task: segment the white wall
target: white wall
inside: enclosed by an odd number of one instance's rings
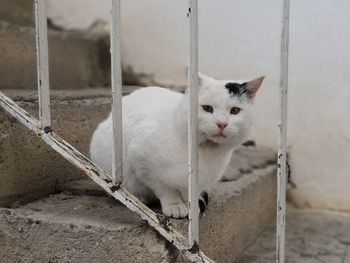
[[[350,112],[350,88],[348,84],[350,77],[350,18],[348,14],[350,2],[346,0],[296,0],[291,2],[289,115],[288,147],[291,156],[292,178],[297,187],[290,191],[292,200],[300,205],[336,209],[350,210]],[[227,0],[200,0],[199,33],[200,71],[218,78],[251,78],[263,74],[267,76],[266,81],[258,95],[256,103],[256,120],[252,135],[258,143],[276,147],[277,141],[278,91],[281,1],[275,0],[235,1]],[[184,84],[186,79],[187,39],[186,0],[150,0],[146,1],[134,0],[122,1],[123,11],[123,33],[122,37],[124,65],[131,65],[136,72],[152,73],[157,81],[168,84]],[[108,16],[108,0],[101,1],[74,0],[83,4],[75,12],[75,23],[66,23],[68,27],[86,27],[87,20],[95,20],[94,16],[85,17],[84,12],[99,10],[98,16],[105,20]],[[53,17],[56,9],[53,3],[50,8]]]

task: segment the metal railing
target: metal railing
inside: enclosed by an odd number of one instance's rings
[[[35,0],[35,12],[36,34],[37,61],[37,74],[38,90],[39,112],[39,117],[42,128],[50,130],[51,128],[50,99],[49,82],[49,69],[48,46],[47,26],[46,7],[46,2],[44,1]]]
[[[280,118],[278,126],[279,128],[279,146],[278,151],[277,192],[277,212],[276,235],[276,263],[283,263],[285,259],[285,233],[286,211],[286,192],[287,170],[287,118],[287,100],[288,78],[288,65],[289,43],[289,12],[290,0],[283,0],[282,11],[282,22],[281,43],[280,66],[280,94],[279,98],[280,106]]]
[[[112,108],[113,130],[113,134],[112,169],[112,176],[116,184],[121,184],[123,179],[123,151],[122,128],[122,79],[121,58],[120,35],[120,0],[112,0],[112,8],[111,13],[112,13],[110,38],[111,48],[111,64]]]
[[[178,249],[184,253],[191,262],[214,262],[199,250],[198,235],[198,217],[199,213],[198,200],[198,140],[197,136],[198,122],[198,0],[189,0],[187,15],[189,19],[190,38],[189,59],[189,99],[188,144],[189,159],[188,163],[189,181],[189,216],[188,239],[175,230],[168,219],[163,215],[155,213],[141,202],[134,196],[123,188],[122,184],[123,176],[123,151],[122,128],[122,86],[120,40],[120,0],[112,0],[111,39],[112,95],[113,135],[113,164],[112,175],[109,175],[67,142],[54,133],[51,127],[48,50],[47,23],[45,0],[35,0],[37,60],[39,108],[39,121],[0,92],[0,105],[11,115],[28,128],[36,133],[45,142],[66,159],[80,169],[112,196],[138,215]],[[278,180],[277,229],[277,251],[276,261],[280,263],[284,262],[286,171],[287,91],[288,70],[289,12],[289,0],[283,0],[283,19],[281,49],[280,96],[280,122],[279,126],[280,132],[278,162]]]
[[[198,201],[199,197],[198,188],[198,175],[199,171],[198,166],[198,112],[198,4],[197,0],[189,0],[190,3],[187,15],[189,18],[190,40],[189,65],[189,102],[188,131],[188,150],[189,162],[188,166],[189,172],[189,179],[188,184],[189,198],[188,202],[189,208],[189,246],[194,249],[198,249],[198,220],[199,210]]]

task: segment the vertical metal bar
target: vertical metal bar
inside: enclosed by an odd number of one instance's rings
[[[288,60],[289,38],[289,12],[290,0],[284,0],[283,3],[282,25],[281,44],[280,71],[280,94],[279,98],[280,104],[280,122],[278,126],[279,128],[279,139],[278,162],[278,169],[277,173],[278,177],[277,202],[277,221],[276,254],[276,263],[283,263],[285,258],[285,231],[286,209],[286,189],[287,165],[286,161],[287,125],[287,100],[288,78]]]
[[[197,132],[198,128],[198,4],[197,0],[189,0],[189,7],[188,11],[190,31],[190,44],[189,77],[189,111],[188,126],[189,134],[188,132],[189,154],[189,227],[189,245],[193,252],[198,251],[198,219],[199,213],[198,200],[199,196],[198,191],[198,140]]]
[[[35,0],[35,8],[36,30],[36,37],[37,59],[37,68],[38,90],[39,112],[39,120],[40,118],[42,128],[47,132],[51,130],[50,103],[49,78],[48,44],[47,27],[46,4],[46,0]]]
[[[122,74],[121,63],[120,40],[120,0],[112,0],[112,18],[110,39],[111,43],[111,55],[112,97],[112,109],[113,127],[113,131],[112,170],[112,175],[114,183],[122,183],[123,177],[123,151],[122,128]]]

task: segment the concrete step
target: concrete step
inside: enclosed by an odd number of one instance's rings
[[[0,202],[0,206],[7,206],[15,201],[20,202],[26,200],[33,200],[54,192],[58,183],[80,178],[82,173],[57,154],[39,138],[26,128],[15,120],[7,115],[0,106],[0,183],[1,181]],[[62,91],[51,91],[51,109],[53,130],[67,140],[74,146],[84,154],[88,154],[89,144],[92,134],[99,122],[106,118],[110,110],[110,91],[105,89],[88,89],[84,90]],[[38,113],[37,93],[32,91],[6,90],[2,91],[31,114],[37,117]],[[129,92],[136,87],[124,87],[125,92]]]
[[[50,80],[51,88],[56,89],[82,89],[95,86],[106,86],[110,85],[110,63],[109,40],[109,33],[105,31],[103,22],[98,22],[94,23],[85,31],[74,31],[68,32],[58,26],[48,17],[49,50],[50,68]],[[34,0],[0,0],[0,76],[1,81],[0,85],[0,89],[24,89],[35,90],[37,85],[36,74],[35,27]],[[157,85],[152,74],[136,73],[130,65],[124,65],[123,70],[123,83],[126,85],[139,85],[144,86]],[[174,88],[180,91],[184,90],[184,86],[169,86],[169,88]]]
[[[0,242],[2,246],[0,257],[7,262],[14,262],[25,259],[29,262],[166,262],[183,262],[181,257],[174,248],[148,227],[135,215],[112,198],[106,196],[87,180],[66,183],[58,187],[64,192],[15,208],[0,208]],[[243,175],[237,181],[227,181],[218,183],[209,193],[209,207],[200,220],[200,240],[201,248],[206,254],[217,262],[234,262],[237,257],[261,232],[272,220],[275,209],[275,165],[266,165],[265,168],[253,169],[251,173]],[[172,224],[186,236],[187,230],[187,220],[177,220],[173,219]],[[159,213],[160,207],[152,207]]]
[[[117,202],[113,201],[94,185],[87,181],[75,180],[84,178],[83,174],[54,152],[38,138],[2,110],[0,112],[0,206],[8,208],[1,209],[0,218],[0,258],[4,258],[5,263],[24,259],[31,262],[111,262],[107,260],[122,262],[172,262],[180,260],[174,249]],[[246,147],[237,151],[224,178],[224,182],[220,182],[209,192],[210,198],[209,208],[201,219],[201,247],[207,254],[218,262],[232,262],[256,237],[271,221],[275,212],[276,182],[275,152],[263,147]],[[103,89],[88,89],[71,91],[52,91],[51,102],[52,108],[53,130],[83,153],[87,155],[90,138],[98,123],[106,117],[110,110],[110,92]],[[32,114],[37,116],[37,101],[35,92],[14,90],[4,92]],[[186,235],[186,220],[173,220],[173,224]],[[125,93],[132,91],[136,87],[125,87]]]
[[[34,26],[35,22],[34,21],[34,1],[28,0],[1,0],[0,3],[0,21],[5,21],[10,23],[13,24],[21,26]]]
[[[109,42],[109,36],[105,34],[103,35],[90,32],[69,32],[48,30],[49,40],[50,82],[52,89],[82,89],[94,86],[105,86],[110,84],[110,65]],[[0,80],[0,89],[30,89],[35,90],[37,86],[35,28],[31,27],[20,26],[0,21]]]

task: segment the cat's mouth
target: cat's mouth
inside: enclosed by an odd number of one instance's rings
[[[226,135],[221,132],[218,133],[214,135],[211,135],[203,133],[202,136],[203,136],[202,138],[203,142],[207,142],[209,141],[215,144],[219,144],[224,142],[226,140],[227,136],[228,135]]]
[[[227,136],[222,133],[218,133],[220,134],[213,135],[212,137],[221,137],[226,138]]]

